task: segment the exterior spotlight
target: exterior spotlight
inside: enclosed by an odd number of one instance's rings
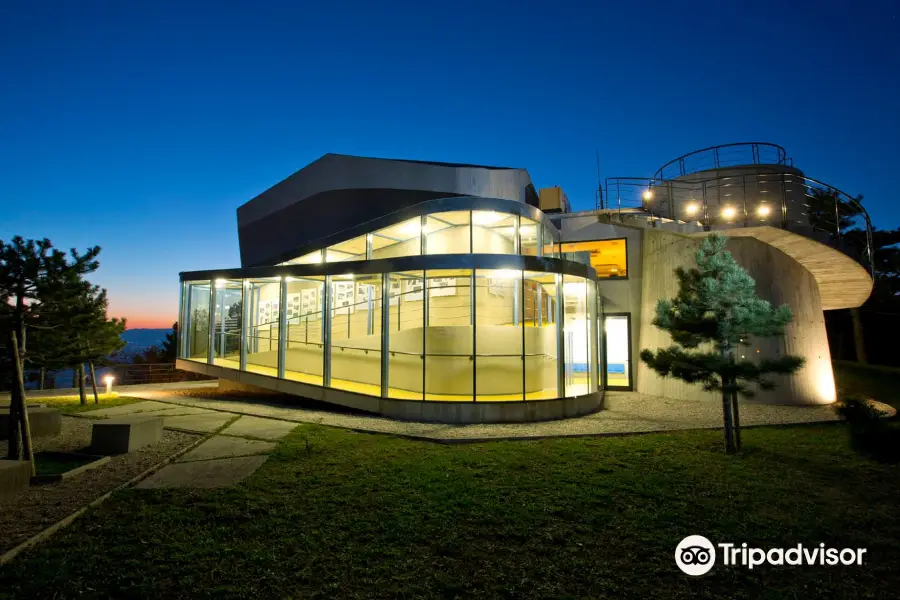
[[[698,205],[694,203],[690,203],[685,206],[685,213],[690,216],[692,216],[696,214],[698,210]]]
[[[643,198],[645,201],[649,201],[653,198],[653,194],[652,190],[648,188],[643,193]]]
[[[724,218],[729,220],[734,218],[736,214],[736,209],[731,206],[727,206],[722,209],[721,213]]]
[[[772,209],[768,205],[762,204],[757,208],[757,213],[760,217],[764,218],[770,215]]]
[[[107,395],[111,394],[113,381],[114,381],[114,376],[112,375],[107,375],[104,377],[104,381],[106,385],[106,393]]]

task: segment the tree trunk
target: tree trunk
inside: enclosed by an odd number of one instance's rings
[[[730,392],[723,390],[722,394],[723,400],[723,410],[725,441],[726,454],[734,454],[736,451],[735,444],[733,414],[733,406]]]
[[[85,385],[85,371],[83,362],[78,364],[77,371],[78,387],[80,400],[80,404],[85,405],[87,404]]]
[[[10,394],[9,424],[8,439],[8,445],[7,460],[20,460],[21,454],[21,443],[20,412],[19,408],[22,398],[20,398],[20,389],[14,379]],[[9,348],[10,354],[9,358],[14,365],[17,364],[18,356],[16,345],[11,344]],[[11,339],[16,339],[14,330],[11,334]],[[14,366],[14,374],[16,370]]]
[[[17,412],[17,417],[19,422],[17,435],[21,433],[23,459],[30,463],[32,476],[36,475],[33,455],[33,451],[30,432],[30,426],[28,418],[24,381],[23,361],[19,351],[18,339],[16,333],[12,332],[11,336],[13,351],[16,358],[15,365],[16,377],[15,388],[19,397],[19,406]]]
[[[735,443],[734,420],[732,393],[729,388],[733,385],[733,381],[729,378],[722,377],[722,391],[723,415],[725,438],[725,448],[727,454],[734,454],[736,451]],[[733,364],[734,360],[734,351],[730,347],[721,351],[723,358],[728,358]]]
[[[92,389],[93,394],[95,402],[95,405],[99,403],[97,387],[96,382],[96,375],[94,365],[92,361],[88,361],[91,379]]]
[[[864,332],[859,308],[851,308],[850,311],[852,321],[856,359],[859,364],[868,364],[865,343]]]
[[[741,452],[742,448],[740,425],[738,392],[732,392],[733,419],[734,423],[734,439],[737,452]]]

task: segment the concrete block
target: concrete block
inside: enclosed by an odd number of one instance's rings
[[[59,434],[61,430],[61,413],[55,409],[41,406],[33,408],[29,404],[28,413],[31,434],[33,438],[54,436]],[[8,439],[9,433],[9,407],[0,409],[0,440]]]
[[[132,416],[103,420],[93,423],[92,434],[91,452],[98,454],[121,454],[133,451],[141,447],[159,442],[162,438],[163,432],[163,418],[154,416]]]
[[[30,483],[31,473],[31,466],[29,462],[24,461],[0,460],[0,497],[8,497],[27,489]]]

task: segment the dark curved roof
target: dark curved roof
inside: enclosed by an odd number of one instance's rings
[[[326,154],[236,209],[242,266],[259,266],[279,262],[291,250],[309,245],[388,214],[431,199],[464,196],[476,196],[514,200],[537,206],[538,198],[527,171],[520,169],[410,160],[369,158],[335,154]]]

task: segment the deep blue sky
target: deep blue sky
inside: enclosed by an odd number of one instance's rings
[[[595,149],[600,148],[602,175],[651,175],[658,165],[689,150],[732,141],[769,140],[782,144],[807,174],[864,197],[875,224],[889,229],[900,225],[896,180],[900,170],[900,4],[895,0],[665,3],[392,2],[158,2],[7,0],[0,8],[0,236],[48,237],[60,246],[103,245],[102,266],[94,280],[110,290],[113,314],[128,316],[134,326],[171,322],[176,314],[178,271],[238,265],[235,207],[326,152],[527,167],[537,187],[562,185],[577,209],[591,207],[597,179]]]

